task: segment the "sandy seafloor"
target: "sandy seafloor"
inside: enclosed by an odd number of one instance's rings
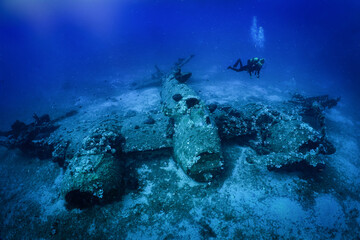
[[[210,184],[199,184],[187,177],[170,156],[165,154],[158,156],[146,155],[139,159],[133,160],[139,176],[139,190],[130,191],[118,202],[83,210],[76,209],[70,210],[65,209],[65,201],[59,193],[64,172],[57,164],[47,160],[30,159],[25,157],[17,150],[9,150],[0,146],[0,239],[360,239],[360,153],[359,148],[360,120],[350,115],[353,106],[347,105],[345,97],[338,106],[326,112],[326,118],[328,137],[335,145],[337,149],[336,153],[326,157],[326,168],[322,171],[312,175],[305,172],[269,172],[265,166],[248,163],[243,159],[248,148],[229,143],[223,145],[223,150],[228,170],[221,178]],[[264,102],[272,106],[289,99],[289,94],[296,89],[275,84],[270,84],[262,80],[245,78],[234,80],[214,81],[210,75],[189,83],[207,103],[216,102],[233,104],[251,102]],[[79,112],[76,116],[79,122],[101,115],[106,117],[106,113],[115,113],[122,119],[128,110],[146,112],[160,108],[159,87],[124,90],[110,97],[88,101],[86,97],[78,96],[69,109],[78,108]],[[77,124],[66,118],[62,124]]]

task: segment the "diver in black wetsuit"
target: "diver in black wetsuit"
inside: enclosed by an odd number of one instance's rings
[[[226,69],[230,69],[233,70],[237,72],[247,71],[250,75],[251,78],[253,72],[258,79],[259,77],[260,71],[265,61],[262,57],[261,59],[255,57],[255,58],[250,59],[247,61],[247,65],[244,66],[239,58],[233,66],[230,66]],[[237,68],[237,67],[240,63],[240,68]]]

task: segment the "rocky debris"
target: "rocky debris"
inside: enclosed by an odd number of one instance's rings
[[[170,125],[170,119],[166,117],[159,111],[151,111],[147,113],[138,113],[132,110],[124,120],[118,120],[117,114],[110,114],[106,116],[98,115],[94,118],[90,118],[93,114],[88,115],[84,112],[73,119],[57,118],[62,120],[54,131],[44,134],[45,126],[51,125],[54,121],[42,121],[40,117],[34,123],[27,125],[19,121],[15,123],[12,131],[4,133],[2,145],[14,148],[21,146],[17,143],[26,136],[38,136],[31,141],[32,145],[27,145],[28,149],[35,157],[44,158],[51,158],[66,170],[64,177],[62,192],[67,202],[69,207],[86,208],[94,205],[107,203],[119,198],[126,189],[136,186],[136,177],[132,175],[125,162],[125,153],[136,153],[170,148],[172,144],[171,136],[167,136],[167,129]],[[145,122],[150,115],[153,123]],[[32,134],[33,131],[41,133],[41,135]],[[15,133],[17,137],[16,141],[12,140]]]
[[[62,185],[62,191],[69,208],[87,208],[97,204],[103,204],[108,203],[114,200],[120,199],[121,195],[124,191],[124,182],[123,178],[124,170],[124,166],[123,162],[118,160],[112,154],[106,153],[101,154],[89,155],[79,155],[73,159],[69,166],[68,170],[66,172]]]
[[[301,117],[302,115],[302,120],[310,124],[314,128],[320,131],[324,140],[326,137],[326,132],[325,117],[324,112],[326,109],[330,109],[336,106],[341,99],[340,97],[334,99],[329,97],[328,95],[325,95],[313,97],[305,97],[297,93],[292,95],[292,97],[289,103],[294,104],[296,110]]]
[[[305,97],[298,93],[292,94],[292,98],[289,102],[295,103],[301,105],[305,111],[306,109],[310,110],[313,106],[314,104],[318,105],[321,109],[321,110],[330,109],[336,106],[341,99],[341,97],[336,98],[334,99],[329,97],[329,95],[325,95],[313,97]]]
[[[60,122],[77,114],[77,111],[71,111],[55,119],[51,120],[48,114],[39,117],[34,113],[34,122],[28,125],[18,120],[12,125],[12,130],[3,134],[3,136],[0,140],[0,145],[3,145],[9,148],[19,148],[24,153],[32,157],[37,157],[40,159],[51,159],[62,167],[66,168],[67,164],[66,159],[71,159],[74,155],[75,150],[78,146],[70,145],[71,141],[63,139],[63,136],[69,134],[69,132],[62,133]]]
[[[212,114],[218,127],[219,135],[221,139],[225,140],[232,139],[238,137],[242,137],[247,138],[255,134],[256,132],[252,125],[253,125],[253,119],[251,115],[247,116],[242,112],[230,106],[225,105],[221,106],[215,105],[217,104],[212,104],[210,108],[212,109]]]
[[[48,143],[45,139],[50,136],[50,134],[60,127],[54,123],[55,122],[50,121],[50,117],[46,114],[40,117],[34,114],[34,123],[26,124],[18,120],[11,126],[11,131],[4,133],[0,141],[0,144],[9,148],[19,148],[23,152],[28,155],[32,157],[37,157],[40,159],[46,159],[51,158],[53,149],[53,145]]]
[[[89,134],[83,141],[82,147],[76,153],[69,165],[64,177],[62,187],[62,192],[68,204],[68,207],[84,208],[89,207],[95,204],[104,204],[120,198],[125,188],[124,180],[125,164],[124,159],[121,158],[122,149],[125,139],[120,135],[121,127],[118,121],[110,119],[102,122],[91,130]]]
[[[335,153],[335,148],[330,142],[323,138],[321,133],[313,128],[308,124],[299,120],[299,116],[294,115],[290,116],[279,112],[264,105],[260,104],[251,103],[236,109],[229,106],[217,106],[216,110],[213,112],[213,116],[219,129],[219,135],[223,140],[236,139],[239,143],[250,146],[256,153],[255,158],[261,158],[261,162],[270,167],[280,168],[286,165],[292,164],[304,161],[309,165],[314,166],[325,163],[319,154],[326,155]],[[256,162],[254,159],[250,161]]]
[[[66,159],[72,159],[74,156],[74,154],[71,154],[70,151],[68,151],[70,143],[71,142],[68,141],[64,142],[59,142],[57,145],[56,143],[52,152],[52,159],[53,161],[58,163],[59,165],[60,166],[66,168],[68,163],[67,161],[66,163]]]
[[[113,119],[108,119],[98,123],[90,132],[86,137],[83,142],[83,148],[87,154],[110,153],[114,155],[121,153],[125,139],[120,135],[121,131],[121,125],[120,121]]]
[[[306,123],[297,120],[289,119],[283,119],[275,124],[270,126],[261,133],[261,142],[254,142],[253,145],[255,150],[262,153],[267,152],[262,156],[268,166],[279,168],[294,163],[305,161],[310,165],[315,167],[319,164],[324,164],[323,160],[319,156],[319,154],[323,153],[324,146],[321,140],[320,134]]]

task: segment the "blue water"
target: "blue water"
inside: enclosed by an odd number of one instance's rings
[[[178,58],[195,54],[195,58],[185,67],[194,73],[190,83],[198,87],[206,80],[213,82],[226,82],[232,90],[230,79],[236,82],[253,82],[263,86],[272,86],[282,92],[301,92],[308,96],[327,94],[333,97],[340,97],[341,114],[336,111],[331,113],[333,128],[336,123],[343,124],[352,135],[348,138],[340,131],[331,133],[336,146],[347,146],[338,150],[340,163],[333,163],[340,165],[350,159],[349,172],[357,174],[359,168],[358,141],[360,115],[358,104],[360,98],[360,0],[290,0],[221,1],[209,0],[134,0],[72,1],[27,1],[1,0],[0,8],[0,131],[9,130],[12,123],[18,119],[27,123],[31,122],[33,113],[43,114],[48,113],[55,116],[77,107],[76,103],[85,98],[95,102],[99,99],[105,99],[130,90],[134,83],[140,84],[148,80],[155,71],[154,64],[167,71]],[[340,203],[332,196],[325,195],[315,201],[314,206],[319,206],[320,221],[326,219],[326,213],[337,207],[329,226],[344,226],[342,207],[347,204],[357,210],[352,220],[359,234],[359,201]],[[265,64],[258,79],[249,77],[246,72],[236,73],[225,69],[239,58],[244,62],[251,57],[265,58]],[[259,207],[264,212],[269,205],[273,206],[280,222],[292,215],[291,211],[300,212],[298,202],[279,196],[271,204],[267,202]],[[256,197],[244,191],[242,197],[250,202],[253,209],[259,206],[253,201]],[[351,185],[354,195],[359,194],[358,187]],[[307,221],[303,229],[309,229],[314,226]],[[301,236],[305,239],[312,239],[311,235],[306,235],[303,231]],[[286,177],[279,177],[275,180],[284,183]],[[250,216],[260,216],[263,212],[259,211]],[[305,208],[301,214],[312,214]],[[332,190],[329,186],[325,192],[330,195]],[[326,224],[317,223],[324,231]],[[56,181],[54,174],[49,186]],[[332,238],[342,239],[339,233]],[[1,156],[8,156],[12,154],[3,152]],[[242,203],[240,199],[234,199],[235,203]],[[129,238],[139,239],[136,234]],[[256,226],[252,226],[252,230],[256,233]],[[162,167],[171,169],[170,164]],[[53,172],[59,175],[57,167]],[[233,179],[242,179],[238,175]],[[356,128],[352,133],[351,127]]]
[[[0,5],[0,46],[1,80],[0,85],[1,109],[9,113],[26,102],[37,105],[44,101],[50,105],[52,95],[65,88],[75,87],[81,94],[93,86],[101,86],[104,79],[115,78],[126,80],[123,76],[141,71],[151,74],[154,63],[166,68],[178,58],[193,54],[197,56],[193,66],[205,72],[212,66],[224,69],[240,57],[244,60],[257,56],[266,58],[266,64],[261,81],[277,81],[284,82],[294,78],[300,86],[318,92],[342,96],[357,101],[360,90],[359,78],[360,36],[360,4],[356,1],[272,1],[113,1],[73,4],[69,1],[53,3],[44,3],[38,0],[31,4],[6,0]],[[265,39],[263,48],[256,48],[251,38],[250,29],[255,15],[258,25],[263,27]]]

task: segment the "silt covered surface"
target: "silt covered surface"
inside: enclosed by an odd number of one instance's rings
[[[0,236],[4,239],[94,239],[98,238],[115,239],[257,239],[290,239],[329,239],[352,238],[360,234],[359,163],[358,122],[343,113],[343,104],[326,112],[328,137],[338,150],[333,155],[325,156],[326,167],[322,169],[284,170],[269,171],[266,164],[262,164],[258,158],[250,162],[248,156],[254,156],[254,150],[247,146],[230,142],[224,142],[222,148],[226,171],[215,181],[208,183],[198,183],[187,176],[174,160],[169,151],[155,152],[147,151],[140,155],[126,154],[127,169],[131,169],[137,181],[137,187],[126,189],[120,200],[93,206],[85,209],[68,209],[64,198],[60,194],[65,175],[63,170],[57,164],[50,161],[24,157],[20,151],[1,148],[1,192],[0,217],[1,227]],[[159,111],[160,99],[159,89],[151,88],[127,92],[113,99],[94,105],[83,106],[76,115],[71,118],[64,119],[60,128],[66,128],[69,138],[75,131],[70,130],[81,123],[82,139],[90,133],[95,121],[101,121],[116,116],[117,121],[126,121],[131,117],[144,115],[144,122],[150,114],[157,121],[156,112],[150,111]],[[200,83],[192,86],[206,103],[218,102],[234,105],[255,100],[259,103],[275,106],[287,98],[273,87],[261,88],[252,83],[238,83],[246,86],[247,91],[228,90],[223,98],[225,85],[205,84]]]

